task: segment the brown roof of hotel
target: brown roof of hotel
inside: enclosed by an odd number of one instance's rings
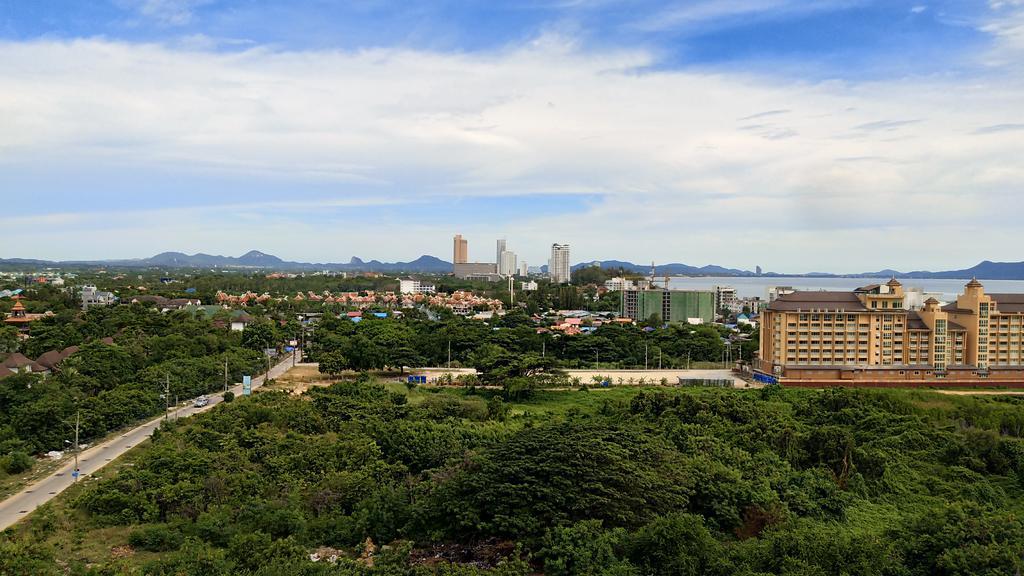
[[[1020,313],[1024,312],[1024,294],[1014,293],[990,293],[989,296],[996,301],[998,310],[1002,312],[1015,313]]]
[[[868,311],[855,293],[838,291],[799,291],[788,294],[781,295],[769,304],[768,309],[774,311],[794,311],[825,310],[856,311]]]
[[[907,324],[906,326],[908,330],[929,330],[928,326],[925,324],[916,311],[909,311],[907,315]]]
[[[14,372],[7,368],[8,367],[0,366],[0,379],[2,379],[14,374]]]
[[[930,329],[921,318],[917,311],[907,311],[907,329],[910,330],[931,330]],[[947,331],[967,331],[964,327],[952,321],[947,321]]]
[[[958,308],[956,302],[954,302],[944,306],[941,308],[944,312],[956,314],[972,315],[975,313],[971,310]]]

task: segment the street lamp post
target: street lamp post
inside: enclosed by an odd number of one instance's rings
[[[75,461],[73,478],[75,482],[77,482],[79,469],[78,455],[79,447],[79,439],[80,417],[80,410],[76,412],[75,432],[74,451],[74,457]]]

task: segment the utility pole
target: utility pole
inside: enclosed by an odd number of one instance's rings
[[[168,419],[169,405],[169,400],[170,396],[169,391],[169,375],[165,373],[165,390],[164,394],[165,400],[165,421],[169,420]]]
[[[229,376],[228,367],[228,360],[229,359],[225,358],[224,367],[224,392],[228,391]]]
[[[645,358],[644,369],[647,370],[648,368],[648,345],[645,341]]]
[[[447,355],[448,355],[447,362],[447,367],[450,371],[451,365],[451,341],[450,339],[448,340]]]
[[[595,365],[596,363],[596,367],[598,370],[600,366],[599,363],[599,350],[595,350],[596,360]]]
[[[73,477],[75,482],[77,482],[79,469],[78,455],[79,447],[79,439],[80,417],[80,410],[76,412],[75,435],[74,449],[75,457],[75,464]]]
[[[546,357],[546,340],[542,340],[542,357]]]
[[[658,369],[661,370],[662,368],[662,352],[660,348],[659,347],[658,354]]]

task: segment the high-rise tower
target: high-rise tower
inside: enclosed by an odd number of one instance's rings
[[[461,234],[454,235],[453,258],[453,263],[457,264],[466,263],[468,262],[468,241],[463,238]]]
[[[568,283],[570,280],[570,246],[567,244],[560,244],[554,243],[551,249],[551,257],[549,261],[549,275],[552,282],[557,284]]]

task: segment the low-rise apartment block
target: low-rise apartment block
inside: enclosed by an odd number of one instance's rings
[[[399,292],[402,294],[431,294],[436,292],[435,284],[423,282],[415,279],[400,279],[400,288]]]
[[[87,310],[89,307],[98,306],[107,306],[117,302],[117,296],[110,292],[97,290],[96,286],[88,285],[82,287],[80,295],[83,310]]]

